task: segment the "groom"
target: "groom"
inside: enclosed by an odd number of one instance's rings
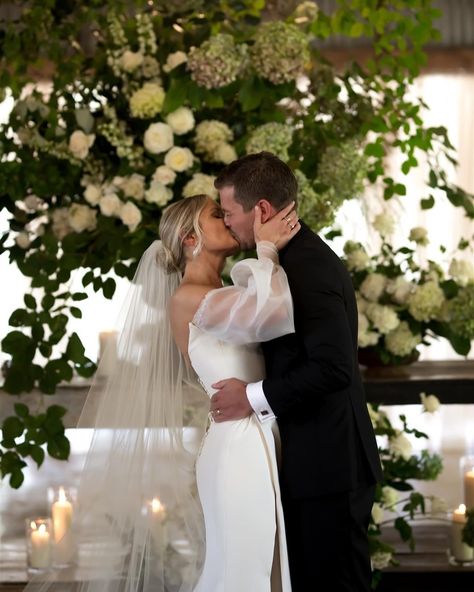
[[[266,380],[248,384],[231,377],[214,385],[219,391],[212,399],[211,406],[216,422],[238,419],[254,413],[261,422],[277,417],[282,443],[281,486],[293,592],[332,591],[370,592],[371,575],[367,531],[376,483],[382,475],[374,433],[367,410],[357,359],[357,307],[350,276],[336,254],[302,222],[300,230],[280,253],[280,262],[287,275],[294,303],[295,333],[262,344],[266,365]],[[263,224],[297,197],[297,181],[290,168],[273,154],[262,152],[240,158],[226,167],[214,182],[218,190],[226,224],[238,239],[242,249],[255,248],[253,227],[255,206],[260,205]]]

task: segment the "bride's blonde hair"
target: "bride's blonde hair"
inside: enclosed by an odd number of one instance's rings
[[[197,244],[193,251],[194,257],[201,251],[203,238],[202,230],[199,224],[199,217],[207,201],[210,197],[204,194],[200,194],[187,198],[185,198],[168,206],[163,212],[159,226],[159,233],[162,243],[162,263],[168,273],[183,272],[185,268],[187,260],[184,245],[184,239],[191,233],[195,233],[197,240]]]

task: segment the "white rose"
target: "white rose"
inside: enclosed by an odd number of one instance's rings
[[[366,276],[359,289],[361,293],[366,299],[374,302],[377,301],[382,294],[385,288],[387,280],[386,276],[379,273],[372,273]]]
[[[407,460],[411,457],[412,447],[411,443],[405,435],[399,431],[395,437],[390,438],[390,446],[391,450],[396,456],[400,456]]]
[[[173,194],[170,188],[167,187],[162,183],[158,181],[153,181],[150,187],[145,193],[145,200],[150,203],[154,203],[163,206],[167,204],[172,198]]]
[[[44,203],[42,199],[41,199],[35,195],[30,195],[26,197],[25,197],[23,201],[28,210],[36,211],[40,209],[43,204]]]
[[[392,558],[392,554],[393,553],[389,552],[378,551],[371,555],[371,564],[372,570],[380,570],[385,568],[389,566],[391,562]]]
[[[142,215],[138,207],[134,203],[129,201],[124,204],[121,209],[119,215],[123,223],[128,226],[130,231],[133,232],[141,221],[142,219]]]
[[[165,155],[165,164],[175,171],[180,172],[188,169],[193,165],[194,159],[192,152],[187,148],[178,147],[174,147]]]
[[[111,185],[117,188],[121,188],[123,184],[126,180],[126,178],[121,176],[116,176],[114,177],[113,177]]]
[[[237,159],[237,154],[233,146],[227,143],[220,143],[216,148],[214,152],[214,156],[215,160],[224,164],[229,164]]]
[[[384,515],[384,511],[382,507],[379,503],[375,502],[373,505],[371,513],[372,518],[375,524],[379,524],[383,521]]]
[[[160,165],[156,170],[152,177],[153,181],[159,181],[165,185],[169,185],[173,184],[176,178],[176,173],[172,169],[165,165]]]
[[[97,223],[96,217],[98,212],[86,205],[78,204],[73,204],[69,209],[68,216],[70,225],[73,230],[78,233],[88,230],[95,230]]]
[[[119,214],[122,206],[122,202],[116,194],[110,193],[101,198],[99,204],[100,209],[102,214],[107,217],[114,216]]]
[[[125,195],[125,196],[135,198],[133,199],[139,200],[143,199],[144,194],[145,190],[145,177],[142,175],[134,173],[129,177],[124,179],[121,188]]]
[[[195,120],[192,112],[189,108],[181,107],[169,114],[166,118],[167,123],[170,125],[174,133],[178,135],[182,135],[187,133],[193,129],[195,124]]]
[[[125,71],[130,73],[134,71],[138,67],[142,64],[143,60],[143,55],[139,52],[133,52],[127,49],[121,56],[119,61],[121,68]]]
[[[399,494],[397,490],[389,486],[384,486],[382,489],[382,493],[383,503],[387,508],[392,509],[399,500]]]
[[[85,159],[88,155],[89,149],[93,144],[95,139],[95,135],[93,134],[86,135],[83,131],[79,130],[75,130],[71,135],[69,141],[69,149],[73,155],[77,158],[81,159]]]
[[[149,126],[144,135],[144,146],[151,154],[157,154],[168,151],[174,144],[173,130],[169,125],[160,122],[161,123],[154,123]]]
[[[181,64],[187,61],[187,54],[181,51],[177,51],[168,55],[167,58],[166,63],[163,67],[164,72],[169,72]]]
[[[217,198],[218,193],[214,185],[215,177],[201,173],[195,173],[191,179],[183,188],[182,195],[185,197],[189,197],[202,194],[207,195],[214,199]]]
[[[18,246],[23,249],[27,249],[30,246],[31,242],[27,232],[19,232],[15,238],[15,241]]]
[[[437,411],[440,407],[440,402],[438,398],[432,394],[427,396],[424,392],[420,393],[420,398],[425,412],[433,413]]]
[[[93,184],[89,184],[86,188],[84,192],[84,197],[86,201],[92,205],[97,205],[99,202],[102,195],[101,187]]]

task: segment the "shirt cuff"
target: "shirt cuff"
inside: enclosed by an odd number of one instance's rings
[[[246,389],[247,398],[256,415],[260,422],[263,422],[275,419],[275,415],[272,410],[264,394],[263,387],[263,381],[247,384]]]

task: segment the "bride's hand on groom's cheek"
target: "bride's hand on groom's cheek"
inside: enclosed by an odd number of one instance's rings
[[[295,203],[294,201],[277,213],[271,218],[264,223],[262,220],[262,212],[259,206],[255,206],[254,232],[255,242],[266,241],[272,242],[279,250],[285,246],[298,231],[301,227],[299,221],[295,208]]]
[[[216,422],[221,422],[245,418],[251,414],[253,410],[248,401],[246,391],[247,383],[237,379],[233,378],[220,381],[211,386],[219,391],[211,397],[211,406],[210,410]]]

